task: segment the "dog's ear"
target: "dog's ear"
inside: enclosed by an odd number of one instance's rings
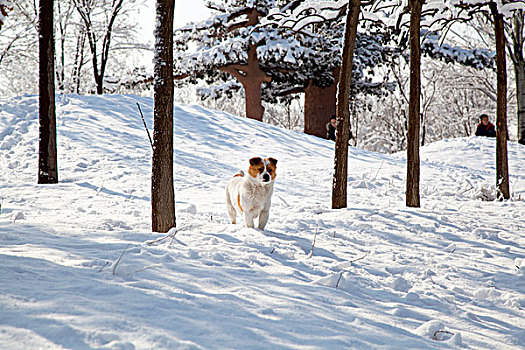
[[[251,166],[254,166],[260,164],[262,161],[263,160],[259,157],[254,157],[249,160]]]
[[[275,167],[278,161],[277,159],[273,158],[269,157],[271,158],[268,158],[269,162],[270,161]]]

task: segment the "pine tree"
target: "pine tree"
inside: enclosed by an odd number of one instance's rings
[[[304,18],[284,18],[289,24],[282,24],[280,18],[287,15],[300,1],[230,1],[219,4],[215,3],[207,5],[220,13],[202,23],[189,25],[176,31],[176,43],[177,77],[196,84],[200,79],[218,84],[217,89],[202,89],[208,95],[218,96],[240,87],[230,77],[234,77],[244,88],[246,103],[246,116],[261,120],[263,111],[262,101],[276,103],[281,97],[296,93],[305,93],[305,132],[326,138],[325,124],[335,112],[335,95],[341,56],[341,38],[344,34],[344,18],[345,8],[332,7],[338,2],[323,2],[324,6],[330,8],[330,15],[321,21],[309,21],[307,11]],[[364,78],[364,71],[378,65],[385,56],[385,50],[382,45],[382,35],[359,34],[355,50],[360,50],[359,59],[355,61],[354,83]],[[195,53],[188,50],[188,42],[194,42],[197,46]],[[248,20],[242,21],[240,16],[248,16]],[[217,72],[230,73],[225,75]]]

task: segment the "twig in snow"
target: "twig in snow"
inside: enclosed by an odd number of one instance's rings
[[[283,201],[283,202],[287,207],[291,207],[290,206],[282,197],[278,195],[277,197],[282,201]]]
[[[147,266],[139,269],[131,273],[130,273],[126,275],[130,277],[134,274],[143,271],[159,267],[163,266],[159,264],[154,264],[156,265]]]
[[[151,137],[146,123],[140,106],[138,102],[136,103],[142,120],[147,133],[152,150],[154,149],[152,139]]]
[[[104,265],[98,270],[98,273],[102,272],[102,270],[111,262],[106,261]]]
[[[369,256],[370,251],[366,252],[363,256],[350,261],[350,263],[351,263],[364,259],[368,254]]]
[[[348,262],[352,263],[363,259],[368,255],[369,255],[370,251],[367,251],[363,256],[350,261]],[[341,272],[335,287],[337,289],[342,278],[342,276],[344,272],[344,271],[345,270],[341,271]]]
[[[311,258],[313,255],[314,248],[317,234],[318,232],[318,228],[319,228],[317,224],[316,229],[316,230],[313,241],[311,251],[308,258]]]
[[[145,244],[151,245],[159,242],[163,240],[171,237],[172,239],[170,245],[171,245],[176,234],[180,231],[184,229],[182,226],[181,228],[173,229],[175,228],[170,229],[167,235],[164,236],[154,240],[144,242],[147,243]]]
[[[475,186],[471,186],[473,185],[469,183],[470,187],[460,192],[459,194],[462,195],[467,192],[475,188],[473,187]]]
[[[341,272],[335,287],[337,289],[343,274],[343,272]]]
[[[379,173],[382,168],[384,161],[383,159],[378,170],[374,177],[370,180],[373,181],[377,178],[377,177]]]
[[[97,190],[96,196],[98,196],[100,193],[104,188],[104,182],[103,180],[101,185]]]
[[[434,340],[440,340],[437,338],[438,334],[445,334],[452,335],[453,337],[454,333],[447,331],[443,330],[439,330],[435,332],[432,338]]]
[[[274,246],[270,252],[270,254],[273,254],[275,250],[275,248]],[[518,266],[518,268],[519,268],[519,267]]]
[[[115,275],[115,273],[116,269],[124,254],[127,250],[130,245],[131,244],[128,244],[123,251],[118,259],[114,265],[112,270],[112,274]]]

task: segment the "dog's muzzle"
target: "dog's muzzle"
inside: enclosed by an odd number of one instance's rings
[[[270,175],[268,174],[264,174],[263,177],[263,181],[265,182],[269,182],[270,180]]]

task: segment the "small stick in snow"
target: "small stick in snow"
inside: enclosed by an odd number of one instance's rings
[[[367,251],[363,256],[350,261],[348,262],[352,263],[363,259],[371,252],[369,251]],[[337,289],[342,278],[344,271],[341,271],[341,272],[335,287]]]
[[[343,272],[341,272],[335,287],[337,289],[343,274]]]
[[[115,273],[116,269],[124,254],[130,245],[129,243],[125,248],[120,256],[116,262],[113,267],[112,274],[115,275]]]
[[[374,181],[377,177],[382,168],[384,161],[385,160],[382,160],[379,168],[376,174],[375,175],[371,180],[372,181]]]
[[[177,229],[173,228],[169,230],[168,234],[164,236],[154,240],[144,242],[147,243],[145,244],[151,245],[159,242],[163,240],[171,237],[172,239],[170,245],[171,245],[176,234],[184,228],[179,228]]]
[[[454,333],[447,331],[443,330],[439,330],[435,332],[432,338],[434,340],[440,340],[437,338],[438,334],[445,334],[452,335],[453,337]]]
[[[146,123],[140,106],[138,102],[136,103],[142,120],[147,133],[152,150],[154,149],[152,140]]]
[[[316,230],[313,241],[311,251],[308,258],[311,258],[313,255],[314,248],[317,234],[318,232],[318,228],[319,228],[317,224],[316,229]]]
[[[106,261],[104,265],[98,270],[98,273],[102,272],[102,270],[111,262]]]
[[[282,201],[283,201],[283,202],[287,207],[291,207],[290,206],[282,197],[278,195],[277,197]]]
[[[358,258],[355,259],[350,261],[350,263],[351,263],[364,259],[368,254],[369,256],[370,251],[369,251],[365,253],[362,257]]]

